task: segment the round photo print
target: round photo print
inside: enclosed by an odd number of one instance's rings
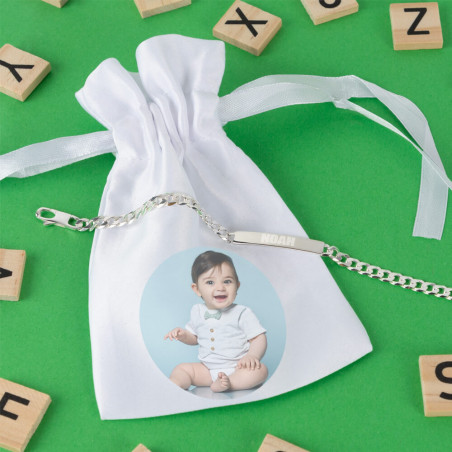
[[[197,396],[215,399],[232,399],[246,395],[265,384],[272,376],[279,364],[284,351],[286,332],[283,310],[279,298],[266,276],[253,264],[237,254],[216,249],[194,248],[175,254],[162,263],[150,277],[143,292],[140,310],[141,332],[149,354],[164,375],[182,390],[186,390]]]

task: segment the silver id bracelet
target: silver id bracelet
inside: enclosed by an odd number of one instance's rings
[[[159,208],[177,205],[186,206],[196,211],[199,217],[207,226],[211,230],[223,240],[232,244],[249,244],[279,247],[314,253],[329,258],[340,266],[357,273],[397,286],[452,301],[452,288],[397,273],[359,260],[339,251],[335,246],[331,246],[323,242],[301,237],[269,233],[245,231],[230,232],[223,226],[217,223],[205,212],[194,198],[182,193],[166,193],[152,197],[137,209],[121,216],[100,216],[90,219],[79,217],[53,209],[42,207],[37,210],[36,217],[45,223],[43,225],[54,225],[79,231],[91,231],[98,229],[121,227],[132,223],[151,211]]]

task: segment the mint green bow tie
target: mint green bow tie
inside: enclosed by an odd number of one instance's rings
[[[215,318],[213,319],[219,320],[221,318],[222,312],[220,311],[214,312],[216,313],[210,314],[207,310],[204,315],[204,317],[206,320],[210,318]]]

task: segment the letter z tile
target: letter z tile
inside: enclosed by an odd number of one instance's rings
[[[422,3],[398,3],[390,5],[390,16],[394,50],[438,49],[443,47],[443,40],[438,3],[436,2],[426,2]]]

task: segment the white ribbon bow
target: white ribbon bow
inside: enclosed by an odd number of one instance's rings
[[[355,76],[329,77],[298,75],[275,75],[261,78],[240,87],[228,95],[220,98],[218,113],[223,124],[287,105],[331,102],[338,108],[351,110],[361,114],[404,138],[422,155],[422,171],[417,213],[412,235],[428,238],[441,239],[447,210],[448,191],[452,188],[452,181],[447,177],[426,119],[414,103],[405,98]],[[77,136],[60,138],[23,147],[0,157],[0,180],[7,177],[27,177],[47,171],[94,156],[116,151],[111,131],[106,131]],[[409,133],[414,141],[384,119],[349,101],[353,97],[367,97],[376,98],[392,111]]]

